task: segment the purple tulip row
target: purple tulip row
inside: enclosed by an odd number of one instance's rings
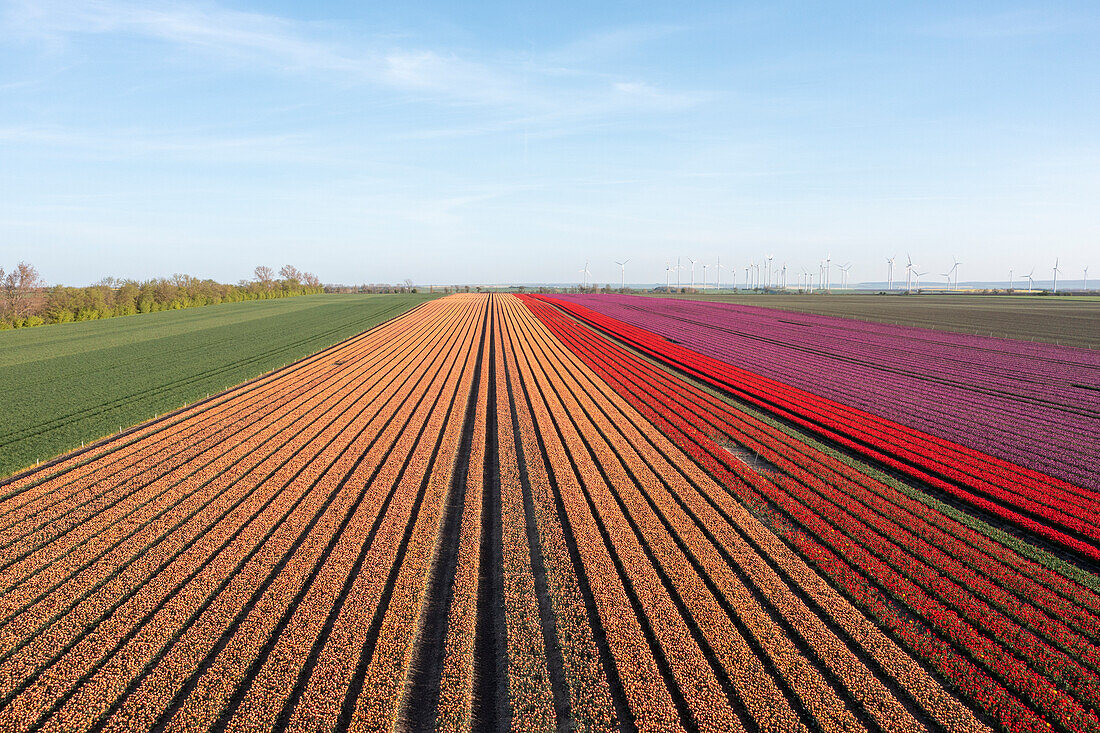
[[[615,295],[558,296],[657,334],[703,354],[903,424],[1095,490],[1100,488],[1100,352],[1048,344],[977,336],[742,305]]]

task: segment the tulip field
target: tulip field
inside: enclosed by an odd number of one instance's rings
[[[1100,430],[1100,364],[1089,350],[1007,341],[722,304],[609,296],[459,294],[433,300],[276,371],[0,482],[0,731],[165,731],[848,731],[1043,731],[1100,733],[1100,476],[1096,464]]]

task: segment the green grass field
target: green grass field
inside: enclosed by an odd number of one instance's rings
[[[275,300],[246,302],[12,331],[0,331],[0,478],[101,437],[247,380],[341,341],[432,298],[428,295],[315,295]]]
[[[1100,298],[1092,296],[1061,296],[1057,297],[993,295],[924,295],[914,296],[836,293],[827,295],[770,294],[659,295],[653,297],[676,297],[743,304],[958,332],[1045,342],[1088,348],[1100,348]]]

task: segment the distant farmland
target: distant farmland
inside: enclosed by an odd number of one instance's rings
[[[936,329],[981,335],[1029,340],[1100,349],[1100,296],[1025,296],[933,295],[914,296],[835,293],[827,296],[815,295],[776,294],[772,295],[746,294],[711,295],[699,294],[672,297],[741,304]]]
[[[798,344],[811,379],[779,368],[790,358],[766,345],[784,312],[756,316],[705,303],[610,296],[457,295],[432,301],[292,365],[0,486],[0,731],[55,731],[743,731],[1100,731],[1100,538],[1095,461],[1068,461],[1060,478],[1021,463],[1041,451],[1059,423],[1072,420],[1073,451],[1086,458],[1097,450],[1099,354],[1043,344],[1016,345],[930,332],[905,363],[912,379],[937,384],[956,400],[990,401],[991,422],[943,437],[919,399],[854,407],[866,374],[847,374],[808,338]],[[808,334],[842,340],[868,367],[898,339],[898,329],[820,318]],[[1036,410],[1033,389],[1056,391],[1057,403]],[[990,430],[1029,417],[1027,431]]]
[[[4,403],[0,418],[0,477],[96,439],[217,392],[329,346],[430,299],[424,295],[316,295],[287,299],[254,301],[12,331],[0,331],[0,392]]]

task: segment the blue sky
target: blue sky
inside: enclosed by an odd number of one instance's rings
[[[1047,278],[1057,255],[1066,278],[1079,280],[1100,239],[1100,15],[1096,3],[594,3],[125,2],[121,0],[0,0],[0,266],[29,259],[51,283],[83,284],[107,275],[143,278],[180,271],[230,282],[249,276],[255,264],[296,264],[330,282],[559,282],[575,280],[586,259],[597,283],[619,279],[613,260],[629,257],[628,281],[663,282],[665,263],[678,257],[735,264],[740,282],[748,259],[770,254],[796,271],[831,255],[834,262],[852,261],[851,282],[886,278],[885,256],[908,253],[933,282],[959,257],[961,279],[1006,279],[1009,268]]]

